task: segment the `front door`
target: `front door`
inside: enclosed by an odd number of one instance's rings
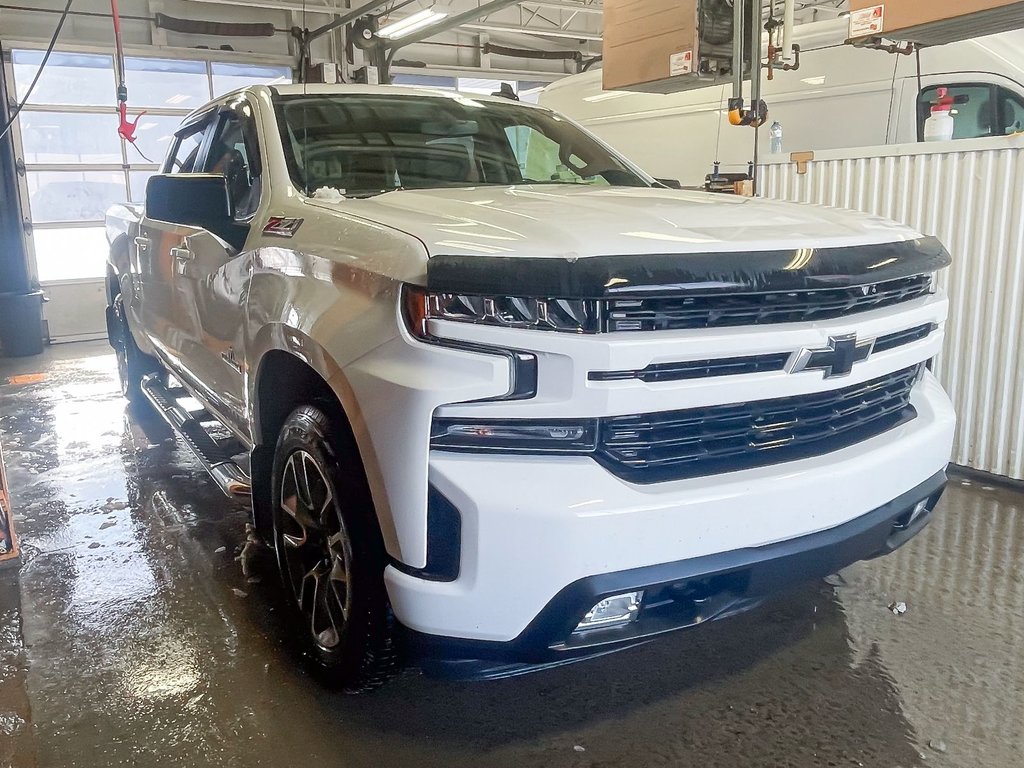
[[[249,276],[249,260],[245,245],[251,220],[260,198],[260,169],[251,112],[242,108],[243,103],[220,110],[211,139],[205,148],[201,172],[225,175],[235,221],[230,230],[216,234],[203,230],[185,236],[172,252],[175,264],[176,324],[181,335],[182,357],[195,386],[226,424],[245,435],[245,297]]]

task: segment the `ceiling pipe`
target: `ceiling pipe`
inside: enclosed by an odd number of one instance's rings
[[[495,32],[562,39],[590,41],[597,42],[603,40],[602,35],[591,32],[577,32],[569,29],[534,27],[517,27],[513,25],[508,25],[493,23],[468,23],[463,25],[463,28],[491,32]]]

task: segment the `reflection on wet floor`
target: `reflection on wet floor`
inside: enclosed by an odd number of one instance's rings
[[[102,344],[56,348],[41,359],[0,363],[0,432],[6,449],[25,557],[19,580],[0,579],[0,766],[287,766],[314,762],[320,766],[818,766],[1013,766],[1024,745],[1024,672],[1021,655],[1024,579],[1017,565],[1024,551],[1024,496],[998,488],[953,481],[929,530],[891,557],[851,567],[831,584],[808,584],[748,614],[603,659],[512,680],[489,683],[445,683],[408,670],[375,695],[352,697],[321,688],[282,643],[273,573],[246,579],[235,559],[244,544],[246,513],[225,500],[187,453],[144,411],[128,414],[116,390],[114,359]],[[905,601],[909,610],[898,617],[886,608],[893,601]]]

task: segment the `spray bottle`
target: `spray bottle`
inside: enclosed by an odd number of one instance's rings
[[[948,95],[948,88],[940,87],[936,90],[937,100],[932,103],[930,116],[926,121],[924,127],[924,141],[947,141],[952,139],[954,130],[954,119],[951,112],[955,99]]]

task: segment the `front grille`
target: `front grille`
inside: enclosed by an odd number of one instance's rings
[[[648,383],[652,383],[721,376],[779,371],[783,369],[790,356],[788,352],[741,357],[712,359],[652,364],[641,370],[599,371],[590,371],[587,378],[592,381],[613,381],[635,379]]]
[[[887,376],[833,391],[729,405],[651,414],[602,419],[595,458],[616,475],[635,483],[651,483],[753,468],[823,454],[866,440],[915,417],[916,412],[908,400],[921,366],[915,365]]]
[[[603,329],[610,332],[693,329],[801,322],[834,318],[894,305],[925,296],[932,290],[932,276],[925,274],[862,286],[773,293],[702,294],[677,297],[644,297],[605,300]]]
[[[587,376],[589,381],[619,381],[635,379],[648,383],[670,382],[691,379],[783,371],[792,353],[784,352],[740,357],[661,363],[653,363],[642,369],[634,370],[590,371]],[[927,338],[938,326],[933,323],[927,323],[909,329],[881,336],[874,341],[871,353],[883,352]]]

